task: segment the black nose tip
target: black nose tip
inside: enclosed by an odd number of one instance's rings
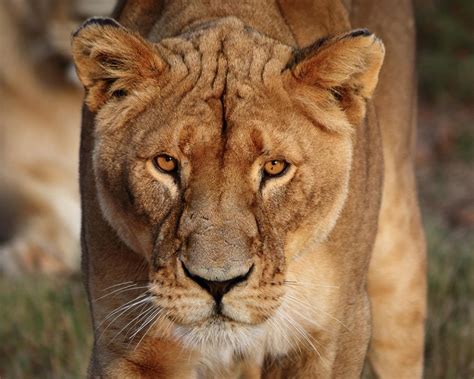
[[[231,290],[234,286],[247,280],[253,270],[253,264],[250,268],[246,274],[238,276],[228,280],[220,281],[214,281],[203,278],[190,272],[183,263],[183,269],[186,275],[209,293],[215,300],[218,305],[225,294]]]

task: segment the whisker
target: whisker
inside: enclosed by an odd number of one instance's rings
[[[156,312],[157,309],[154,307],[152,307],[142,314],[142,315],[139,320],[137,320],[133,326],[133,329],[130,334],[127,332],[126,336],[128,341],[127,348],[129,348],[137,334],[135,333],[136,331],[136,326],[138,325],[142,326],[141,322],[142,322],[152,315],[152,314]],[[132,326],[131,328],[128,329],[132,329]]]
[[[280,314],[280,316],[285,324],[289,326],[290,329],[296,329],[295,325],[289,319],[288,314],[287,316],[284,312]],[[297,344],[296,345],[301,355],[302,352],[301,349],[301,346],[298,344],[302,341],[300,333],[296,334],[298,335],[293,335],[296,339]]]
[[[288,280],[284,280],[284,285],[286,285],[290,287],[293,286],[298,287],[302,287],[306,289],[310,290],[315,287],[322,288],[330,288],[339,289],[340,287],[341,286],[331,285],[317,284],[308,282],[304,282]]]
[[[295,313],[300,317],[308,322],[314,326],[322,330],[325,330],[320,323],[317,322],[317,321],[310,318],[293,307],[292,309],[291,307],[291,311]],[[296,306],[306,306],[305,304],[301,304],[296,301],[295,299],[288,297],[285,299]],[[315,309],[311,309],[314,313],[318,311]]]
[[[135,327],[140,323],[141,319],[142,319],[148,316],[151,312],[151,311],[155,309],[154,305],[150,306],[147,310],[146,308],[148,304],[146,303],[144,303],[141,307],[139,311],[138,311],[140,318],[137,319],[132,326],[131,325],[128,331],[127,331],[126,335],[128,338],[129,332],[129,331],[134,330]],[[145,308],[146,310],[143,309]]]
[[[134,333],[131,337],[128,338],[131,340],[133,340],[140,331],[144,328],[159,314],[161,310],[158,308],[149,316],[146,319],[142,324]]]
[[[109,289],[124,285],[128,285],[134,283],[134,281],[127,281],[125,282],[124,282],[112,285],[101,290],[101,291],[105,291]]]
[[[121,305],[120,306],[109,313],[107,315],[102,321],[99,325],[98,327],[100,327],[104,321],[105,322],[108,319],[114,315],[118,312],[122,310],[126,307],[133,304],[135,301],[139,301],[144,298],[147,297],[147,293],[146,292],[129,301]]]
[[[284,296],[289,300],[293,300],[294,304],[300,305],[302,307],[313,312],[318,312],[325,315],[330,318],[337,322],[342,326],[348,331],[350,331],[350,330],[343,322],[324,310],[316,307],[312,307],[305,303],[304,303],[293,295],[289,293],[288,293]],[[301,295],[309,302],[310,300],[303,294]]]
[[[151,298],[148,294],[142,294],[137,298],[133,300],[131,304],[129,302],[121,306],[112,312],[107,315],[98,326],[95,330],[99,330],[104,323],[109,319],[114,316],[115,316],[107,325],[102,331],[98,339],[100,339],[107,329],[119,318],[131,310],[135,307],[146,302],[149,302]]]
[[[278,324],[277,320],[271,317],[267,319],[267,322],[269,322],[271,326],[275,331],[279,331],[282,337],[287,343],[292,351],[294,348],[294,344],[289,338],[287,330],[279,325]],[[297,348],[299,354],[301,354],[302,353],[301,348],[298,344],[296,344],[296,348]]]
[[[295,320],[288,314],[286,312],[282,312],[281,315],[287,322],[304,340],[316,353],[319,357],[322,363],[325,367],[326,369],[330,368],[328,363],[322,356],[320,352],[315,345],[314,345],[312,341],[318,343],[314,337],[309,334],[297,324]]]
[[[155,308],[153,306],[144,312],[139,312],[138,316],[135,317],[124,326],[111,340],[111,342],[115,340],[125,329],[135,321],[138,319],[142,318],[144,315],[144,314],[148,314],[150,312]],[[147,305],[146,303],[142,305],[142,308]]]
[[[113,288],[126,285],[133,284],[138,284],[149,283],[149,281],[147,280],[137,280],[133,281],[127,281],[115,284],[105,288],[101,289],[102,292],[106,291]]]
[[[337,322],[342,326],[348,331],[350,331],[349,327],[347,326],[340,320],[326,311],[322,309],[318,308],[314,308],[315,312],[319,312],[327,316]],[[309,300],[303,293],[303,297],[307,300],[309,301]],[[300,303],[304,306],[308,307],[310,306],[303,304],[305,303]],[[309,308],[307,309],[311,309],[313,308]]]
[[[116,289],[100,297],[93,300],[95,302],[110,296],[117,293],[121,293],[135,290],[148,288],[148,286],[137,286],[134,284],[130,285],[129,285],[122,288]]]
[[[154,320],[138,342],[134,350],[136,350],[137,349],[144,338],[157,322],[164,319],[164,315],[162,312],[161,314],[158,312],[156,316],[156,319]],[[163,310],[161,309],[158,310],[161,311]]]

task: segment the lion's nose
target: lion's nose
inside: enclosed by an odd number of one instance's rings
[[[220,281],[208,280],[200,276],[193,274],[182,262],[183,269],[187,277],[188,277],[194,281],[211,295],[215,300],[218,305],[225,294],[229,292],[232,288],[238,284],[246,281],[250,275],[253,270],[253,264],[246,273],[227,280]]]

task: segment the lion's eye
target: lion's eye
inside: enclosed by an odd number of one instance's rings
[[[272,161],[267,161],[264,165],[264,171],[265,175],[272,177],[273,176],[277,176],[281,174],[285,171],[288,166],[287,162],[283,160],[270,160]]]
[[[178,163],[176,159],[170,156],[165,154],[162,154],[154,158],[154,162],[157,167],[163,171],[167,173],[172,173],[176,171],[178,166]]]

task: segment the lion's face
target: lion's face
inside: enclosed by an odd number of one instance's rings
[[[190,341],[196,341],[211,330],[225,337],[258,328],[276,312],[285,294],[285,278],[294,258],[308,247],[325,240],[335,224],[346,197],[351,164],[352,146],[352,128],[357,126],[365,113],[364,101],[372,92],[383,54],[381,44],[371,35],[361,31],[334,39],[296,55],[292,49],[246,28],[237,19],[227,19],[182,36],[151,44],[109,20],[91,21],[74,36],[73,46],[78,72],[87,90],[86,100],[90,108],[97,112],[94,163],[98,194],[103,214],[122,240],[136,253],[144,256],[149,264],[150,291],[156,304]],[[359,53],[351,69],[345,56]],[[340,68],[332,55],[342,55]],[[344,56],[345,43],[353,50]],[[366,73],[375,65],[373,77]]]

